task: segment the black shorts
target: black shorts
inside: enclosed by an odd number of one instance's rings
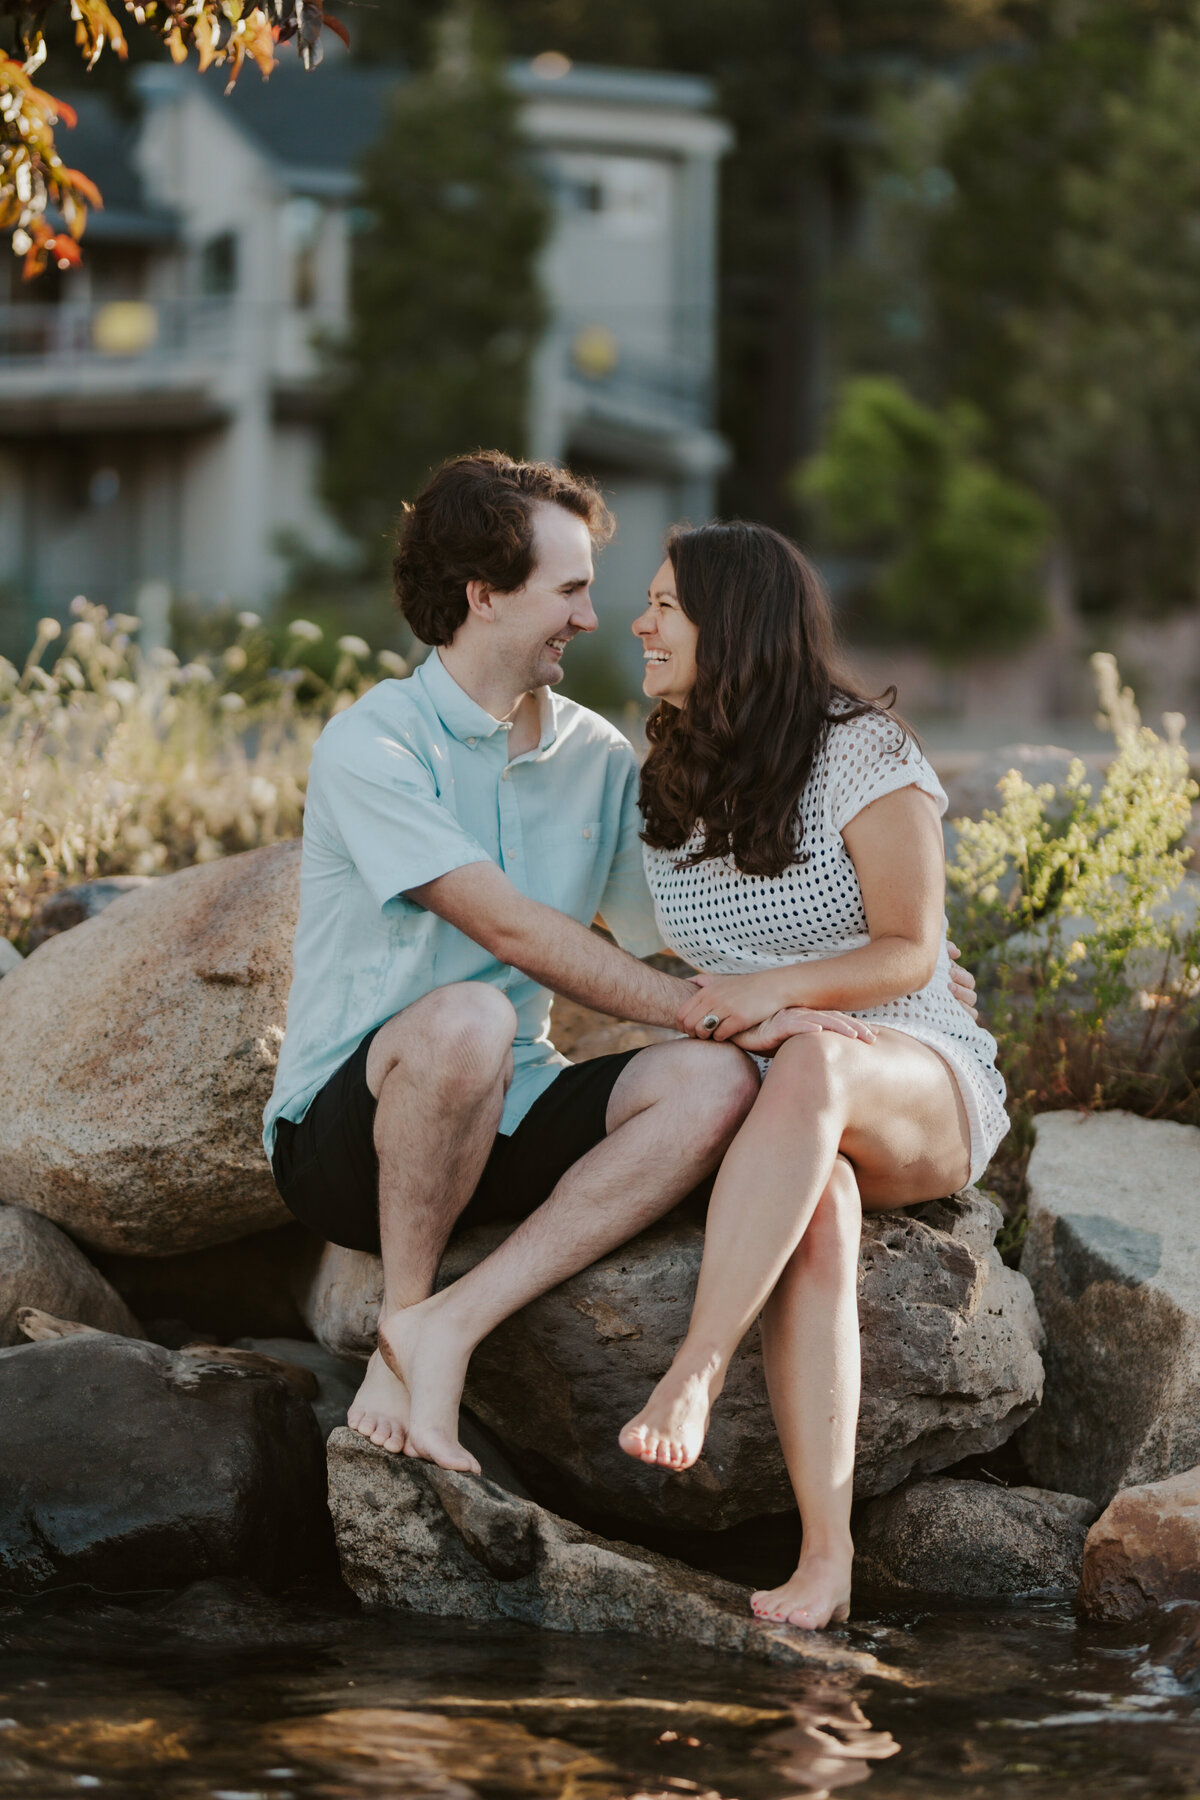
[[[378,1164],[373,1137],[376,1102],[366,1081],[367,1055],[376,1032],[371,1032],[321,1089],[298,1124],[279,1120],[271,1167],[281,1198],[295,1217],[326,1240],[357,1250],[379,1253]],[[546,1199],[565,1171],[605,1137],[607,1104],[620,1073],[638,1050],[601,1056],[563,1069],[536,1101],[510,1136],[498,1135],[474,1193],[458,1222],[458,1229],[499,1220],[522,1220]]]

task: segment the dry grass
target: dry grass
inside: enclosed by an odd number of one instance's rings
[[[301,620],[292,622],[282,665],[272,665],[272,643],[254,614],[239,614],[231,641],[218,651],[184,665],[167,649],[140,654],[134,637],[137,621],[78,599],[65,636],[54,620],[44,620],[23,671],[0,659],[0,934],[21,945],[32,913],[41,897],[65,884],[118,873],[155,874],[299,835],[312,745],[329,715],[352,702],[380,674],[404,673],[402,660],[385,650],[376,656],[357,638],[342,639],[332,680],[322,682],[301,660],[318,631]],[[58,655],[44,666],[51,645]]]

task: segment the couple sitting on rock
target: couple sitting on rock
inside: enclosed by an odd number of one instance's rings
[[[667,1372],[619,1440],[627,1454],[672,1472],[695,1463],[734,1349],[760,1314],[769,1394],[804,1526],[799,1568],[781,1588],[752,1596],[758,1615],[816,1629],[847,1615],[851,1573],[850,1512],[859,1385],[856,1273],[862,1209],[895,1209],[949,1193],[980,1174],[1007,1126],[993,1040],[975,1022],[972,979],[952,970],[943,910],[942,788],[912,737],[884,706],[859,696],[835,670],[828,605],[815,572],[793,545],[769,528],[736,522],[674,531],[634,629],[644,651],[650,751],[640,777],[632,748],[609,722],[555,693],[572,638],[595,629],[592,550],[611,525],[596,489],[560,468],[483,452],[447,463],[406,511],[394,566],[399,608],[431,655],[409,679],[383,681],[328,724],[314,752],[306,809],[294,979],[265,1140],[279,1190],[293,1214],[330,1241],[383,1255],[384,1293],[377,1348],[348,1419],[377,1446],[476,1472],[457,1435],[461,1393],[472,1349],[508,1315],[650,1226],[716,1170],[692,1323]],[[621,1018],[680,1029],[679,1039],[570,1065],[554,1051],[547,1029],[554,992]],[[454,1228],[494,1220],[520,1221],[488,1259],[435,1296],[436,1269]],[[665,942],[698,972],[684,981],[639,960]],[[598,915],[617,944],[590,929]]]

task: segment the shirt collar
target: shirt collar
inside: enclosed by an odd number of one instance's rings
[[[507,734],[509,723],[497,719],[474,701],[447,671],[435,646],[415,673],[432,701],[440,721],[456,739],[471,748],[500,732]],[[539,753],[548,748],[557,738],[553,696],[547,686],[534,690],[540,729]]]

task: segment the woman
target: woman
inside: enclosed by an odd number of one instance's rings
[[[644,646],[646,693],[656,700],[642,782],[646,869],[664,938],[698,972],[699,995],[679,1017],[684,1031],[761,1052],[762,1090],[721,1165],[709,1207],[705,1249],[689,1331],[669,1370],[619,1440],[630,1456],[680,1471],[696,1461],[734,1349],[759,1314],[769,1395],[804,1527],[799,1566],[784,1586],[752,1596],[757,1615],[815,1629],[848,1616],[853,1548],[849,1528],[859,1387],[856,1275],[862,1210],[892,1210],[953,1192],[981,1173],[1007,1128],[993,1040],[948,993],[941,785],[911,736],[884,707],[859,697],[835,674],[829,608],[816,573],[794,546],[769,528],[738,523],[675,531],[634,631]]]

